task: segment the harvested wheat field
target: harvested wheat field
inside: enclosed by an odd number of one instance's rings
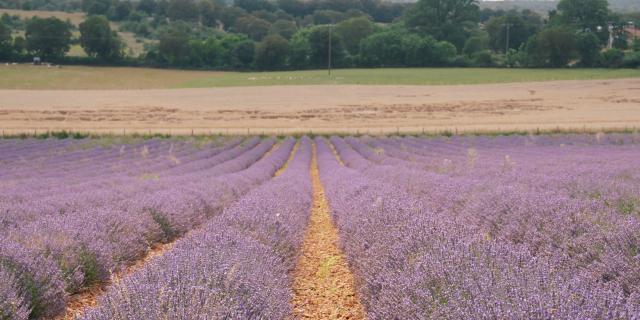
[[[76,130],[113,133],[143,131],[174,133],[217,131],[246,132],[248,127],[254,133],[294,132],[298,131],[331,132],[340,131],[381,132],[432,130],[490,131],[552,129],[574,129],[631,128],[640,124],[640,78],[602,80],[530,82],[499,84],[419,86],[401,85],[316,85],[127,90],[0,90],[0,122],[5,132],[16,132],[40,130]]]

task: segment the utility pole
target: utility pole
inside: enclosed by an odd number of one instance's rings
[[[332,46],[332,28],[333,24],[329,25],[329,29],[328,46],[328,75],[331,76],[331,70]]]
[[[512,25],[512,24],[507,22],[505,25],[506,27],[506,36],[505,43],[506,41],[505,48],[505,54],[507,54],[509,50],[510,32],[510,28]]]

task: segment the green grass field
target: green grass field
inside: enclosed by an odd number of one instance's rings
[[[325,70],[274,72],[223,72],[172,70],[140,68],[89,67],[73,66],[53,67],[22,65],[15,66],[0,66],[0,89],[107,89],[192,88],[244,86],[295,85],[336,85],[345,84],[368,85],[446,85],[523,82],[528,81],[577,80],[630,78],[640,77],[640,69],[502,69],[480,68],[427,68],[405,69],[348,69],[334,70],[330,78]]]
[[[611,69],[510,69],[485,68],[400,68],[396,69],[353,69],[333,70],[331,78],[325,70],[282,72],[242,73],[227,73],[223,76],[203,78],[185,83],[184,87],[249,86],[256,85],[341,84],[381,85],[447,85],[520,82],[559,80],[583,80],[640,77],[640,70],[622,69],[617,70]]]

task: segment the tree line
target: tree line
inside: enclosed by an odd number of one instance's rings
[[[420,0],[413,4],[396,4],[375,0],[237,0],[231,5],[213,0],[141,0],[135,3],[117,0],[83,0],[79,6],[88,14],[86,20],[77,26],[55,18],[34,18],[24,21],[5,14],[0,20],[0,60],[21,59],[36,56],[52,61],[63,61],[72,44],[79,43],[88,55],[83,61],[110,64],[131,63],[154,66],[235,70],[274,70],[319,68],[327,66],[330,58],[334,67],[505,66],[510,67],[640,67],[640,43],[626,30],[640,23],[640,14],[619,15],[609,10],[607,0],[560,0],[556,9],[543,16],[529,10],[502,10],[480,9],[476,0]],[[123,41],[111,26],[114,21],[118,22],[120,30],[133,32],[138,37],[151,40],[140,57],[129,56]],[[24,36],[15,35],[15,30],[24,30]],[[77,27],[79,37],[72,36]]]

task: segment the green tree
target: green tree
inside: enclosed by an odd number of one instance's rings
[[[280,9],[294,16],[300,17],[311,13],[311,8],[310,2],[305,1],[301,0],[277,0],[277,4]]]
[[[432,37],[428,36],[419,36],[415,34],[404,34],[402,41],[402,51],[405,53],[403,66],[415,67],[426,66],[442,66],[447,65],[449,61],[453,59],[456,55],[456,48],[452,44],[445,41],[438,41]]]
[[[259,41],[263,39],[269,32],[271,28],[271,24],[267,21],[250,15],[246,15],[248,16],[241,17],[236,21],[234,26],[233,31],[245,34],[255,41]]]
[[[216,37],[209,37],[203,40],[197,39],[192,39],[187,42],[186,59],[178,63],[195,67],[203,67],[207,68],[222,67],[229,65],[229,50],[225,47],[220,39]]]
[[[159,22],[164,22],[165,19],[164,19],[167,15],[169,4],[168,0],[158,0],[155,4],[155,9],[154,11],[155,15],[154,20],[158,21]]]
[[[114,21],[120,21],[127,20],[132,12],[133,8],[133,6],[130,1],[116,1],[114,6],[112,6],[112,10],[110,10],[109,14],[109,18]]]
[[[358,54],[361,40],[367,37],[373,33],[373,23],[366,17],[361,16],[349,19],[341,22],[336,25],[335,30],[342,40],[346,50],[351,54],[354,55]]]
[[[222,22],[224,30],[228,30],[232,29],[238,19],[241,17],[248,15],[248,14],[244,9],[237,7],[231,6],[233,7],[225,7],[221,8],[219,16],[219,20]]]
[[[189,37],[185,32],[176,28],[172,28],[164,32],[160,37],[158,45],[158,55],[161,62],[165,62],[171,65],[179,65],[184,64],[189,50]]]
[[[520,13],[516,11],[509,11],[506,15],[490,18],[484,27],[489,35],[489,46],[495,51],[505,52],[506,46],[507,26],[509,30],[509,49],[516,49],[527,42],[529,38],[541,30],[543,24],[540,16],[530,11],[526,10]]]
[[[106,15],[111,8],[113,4],[113,0],[83,0],[81,5],[83,11],[90,15]]]
[[[309,35],[313,29],[310,28],[304,28],[299,30],[293,35],[290,42],[289,59],[289,64],[293,67],[301,69],[310,67],[309,60],[311,49],[309,41]]]
[[[341,65],[343,63],[344,53],[344,49],[341,38],[331,26],[318,26],[313,28],[309,34],[309,43],[310,47],[309,56],[309,62],[311,66],[318,67],[323,67],[328,65],[329,45],[329,39],[331,39],[331,53],[332,65],[337,66]]]
[[[601,46],[599,38],[591,32],[586,32],[580,34],[577,39],[577,49],[580,59],[580,65],[588,67],[593,67],[597,66],[601,63],[602,57],[600,50]]]
[[[278,34],[282,36],[284,38],[288,40],[296,33],[297,29],[297,27],[295,23],[291,21],[287,20],[277,20],[276,22],[271,25],[270,33]]]
[[[273,23],[278,20],[278,16],[276,13],[269,11],[263,10],[259,10],[251,13],[254,16],[261,19],[268,21],[269,23]]]
[[[542,31],[529,39],[526,46],[526,50],[530,65],[539,66],[562,67],[567,65],[571,59],[576,56],[576,38],[574,33],[570,30],[560,27],[554,27]]]
[[[495,65],[495,62],[491,51],[489,50],[482,50],[471,55],[472,61],[474,66],[483,67],[490,67]]]
[[[624,51],[623,51],[619,49],[614,48],[606,50],[602,53],[603,59],[605,66],[610,67],[616,68],[621,66],[623,62],[625,56]]]
[[[479,34],[474,36],[470,37],[466,40],[462,51],[465,55],[470,56],[478,52],[486,50],[489,48],[489,40],[486,34]]]
[[[258,11],[258,10],[275,11],[275,5],[271,2],[267,0],[235,0],[234,5],[243,9],[249,12]]]
[[[13,52],[18,55],[22,55],[26,52],[27,48],[27,46],[25,38],[21,36],[18,36],[14,38],[13,43]]]
[[[195,21],[199,19],[198,7],[194,0],[170,0],[168,4],[167,11],[167,16],[172,20]]]
[[[362,62],[366,66],[389,67],[395,67],[404,66],[406,54],[405,50],[404,33],[398,30],[386,30],[386,31],[375,33],[361,41],[361,47],[360,54]]]
[[[252,65],[255,54],[255,42],[249,39],[244,35],[227,33],[229,34],[221,34],[217,36],[222,49],[220,56],[221,61],[219,66],[226,68],[248,68]]]
[[[345,17],[343,13],[338,11],[330,10],[315,10],[313,14],[313,23],[317,25],[328,24],[334,24],[343,20]]]
[[[215,4],[210,1],[203,1],[198,4],[200,12],[201,19],[201,23],[206,26],[211,27],[217,27],[218,22],[218,18],[219,13]]]
[[[109,23],[103,16],[90,16],[83,22],[79,24],[80,36],[80,44],[87,54],[94,57],[96,56],[108,60],[120,59],[123,55],[123,42],[118,38],[117,33],[111,30]]]
[[[411,9],[407,10],[404,19],[407,27],[424,35],[429,35],[439,40],[443,40],[453,43],[458,49],[462,49],[463,45],[471,30],[475,29],[478,22],[479,16],[479,10],[477,4],[477,0],[419,0]]]
[[[232,59],[231,63],[234,68],[241,68],[245,69],[250,67],[253,61],[255,54],[255,42],[248,39],[234,43],[231,54],[232,55]]]
[[[257,46],[255,60],[256,66],[261,69],[271,70],[274,69],[279,69],[285,66],[288,50],[289,52],[289,46],[288,41],[279,35],[275,34],[271,34],[264,38]]]
[[[156,2],[153,0],[140,0],[137,4],[137,8],[136,6],[137,11],[145,12],[148,16],[154,13],[156,8]]]
[[[25,35],[27,44],[28,51],[43,58],[51,58],[62,57],[70,49],[71,37],[70,25],[55,17],[43,18],[34,17],[27,23]]]
[[[456,55],[457,49],[450,43],[443,41],[438,41],[434,38],[430,36],[421,36],[417,34],[411,33],[403,29],[391,29],[376,33],[364,39],[361,43],[361,49],[360,54],[363,64],[368,66],[383,67],[401,67],[408,66],[412,67],[425,66],[442,66],[448,64]]]
[[[598,26],[605,27],[605,29],[609,15],[608,4],[608,0],[560,0],[557,7],[560,20],[563,23],[582,30],[588,29],[592,31],[596,31]]]
[[[13,50],[12,39],[11,34],[11,30],[0,21],[0,60],[8,59],[12,56]]]

